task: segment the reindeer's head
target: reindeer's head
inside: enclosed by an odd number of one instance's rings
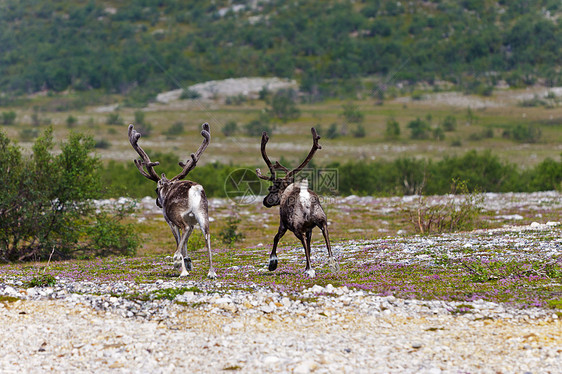
[[[261,143],[261,154],[270,171],[270,175],[269,177],[262,175],[260,169],[256,169],[256,172],[259,178],[266,180],[271,181],[272,185],[268,189],[269,192],[263,201],[264,206],[269,207],[275,206],[280,204],[282,194],[287,187],[294,182],[294,176],[299,172],[310,162],[316,151],[322,147],[317,143],[320,138],[316,132],[315,128],[311,128],[313,139],[313,145],[307,157],[296,169],[290,170],[276,161],[273,165],[267,156],[265,148],[269,138],[266,132],[263,131]],[[286,175],[282,178],[276,176],[276,170],[282,170]]]
[[[205,138],[196,153],[192,153],[188,162],[178,162],[183,169],[180,173],[171,179],[166,178],[163,172],[160,178],[155,171],[153,167],[159,165],[159,162],[152,162],[144,150],[138,145],[138,141],[141,136],[134,128],[132,124],[129,125],[128,132],[129,140],[132,146],[141,158],[134,160],[135,164],[142,175],[151,180],[157,182],[156,192],[157,196],[156,203],[158,207],[162,208],[169,189],[172,184],[186,177],[189,172],[194,168],[201,155],[207,147],[210,141],[210,128],[207,122],[202,125],[201,135]]]

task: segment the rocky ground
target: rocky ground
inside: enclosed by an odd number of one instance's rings
[[[481,299],[458,301],[402,299],[352,287],[316,284],[297,292],[292,288],[273,288],[262,282],[265,263],[252,266],[233,265],[219,270],[218,281],[164,277],[152,282],[128,280],[116,274],[100,279],[89,280],[61,272],[51,286],[30,286],[26,268],[4,267],[0,276],[0,373],[69,372],[166,373],[179,370],[214,373],[224,371],[310,373],[562,373],[562,322],[557,309],[488,302]],[[491,258],[558,261],[562,252],[559,222],[540,218],[560,211],[560,193],[486,195],[486,209],[491,219],[525,223],[463,233],[427,236],[401,236],[335,243],[334,249],[344,271],[356,262],[398,263],[428,265],[443,257],[481,256]],[[344,208],[352,204],[360,205],[371,212],[403,205],[408,198],[375,198],[349,197],[334,202]],[[301,247],[281,251],[286,276],[297,277],[286,264],[302,260]],[[318,265],[326,260],[324,251],[316,247],[314,257]],[[105,265],[109,275],[128,264],[118,262],[117,269]],[[249,282],[232,283],[232,279],[244,278],[243,272],[249,276]],[[528,223],[522,212],[538,221]],[[217,199],[211,205],[226,203]],[[165,266],[153,261],[152,266]]]
[[[552,310],[533,308],[522,310],[482,301],[467,303],[407,300],[378,296],[366,292],[341,288],[313,286],[298,298],[265,289],[217,291],[205,289],[205,284],[177,280],[153,284],[70,282],[61,281],[55,287],[22,289],[17,284],[0,286],[0,294],[16,297],[20,300],[0,303],[0,372],[40,372],[171,372],[177,369],[205,372],[220,371],[318,373],[348,372],[495,373],[556,373],[562,371],[562,322]],[[180,287],[190,289],[172,299],[137,300],[117,295],[158,291]],[[469,306],[472,313],[462,313]]]

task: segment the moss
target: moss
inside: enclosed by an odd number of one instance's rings
[[[4,304],[12,303],[20,300],[22,299],[18,299],[20,298],[10,296],[0,295],[0,302]]]

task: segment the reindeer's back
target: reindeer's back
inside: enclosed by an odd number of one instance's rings
[[[206,212],[208,208],[205,193],[202,186],[194,182],[186,180],[176,182],[172,185],[167,193],[168,197],[165,201],[164,212],[169,219],[177,226],[184,228],[185,224],[194,224],[194,214],[198,212]]]
[[[293,183],[286,188],[281,198],[280,209],[281,218],[288,229],[292,231],[297,231],[306,230],[319,225],[326,221],[326,216],[320,204],[319,197],[315,192],[308,188],[308,184],[306,180],[301,182]]]

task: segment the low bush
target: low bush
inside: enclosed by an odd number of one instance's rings
[[[430,204],[420,190],[420,194],[417,208],[408,212],[410,220],[414,227],[415,231],[424,234],[447,232],[451,232],[474,229],[478,217],[482,208],[483,196],[480,192],[469,192],[467,186],[466,182],[453,180],[451,194],[444,197],[444,201],[439,203]]]
[[[184,132],[184,123],[180,121],[178,121],[171,125],[164,133],[168,138],[180,135]]]
[[[17,116],[17,114],[13,111],[9,111],[7,112],[2,112],[1,119],[2,126],[3,125],[13,125]]]
[[[411,131],[411,133],[410,137],[413,139],[427,139],[429,138],[429,134],[431,129],[429,123],[419,118],[416,118],[418,119],[409,122],[407,126]]]
[[[232,121],[229,121],[222,127],[221,132],[222,132],[224,136],[228,137],[234,135],[238,130],[238,126],[236,122],[231,120]]]
[[[506,128],[503,133],[503,137],[512,139],[518,142],[525,143],[537,143],[540,139],[542,135],[542,132],[539,126],[530,124],[531,125],[525,125],[519,124],[512,128]]]
[[[94,139],[72,132],[66,143],[61,144],[59,154],[53,154],[53,131],[51,127],[35,141],[31,157],[25,157],[18,146],[12,144],[5,134],[0,131],[0,168],[3,172],[3,187],[0,191],[0,261],[40,260],[50,258],[69,258],[80,252],[95,255],[109,253],[133,253],[137,246],[135,233],[131,227],[120,222],[121,216],[112,217],[104,213],[96,212],[92,199],[101,198],[103,189],[99,173],[101,162],[88,154],[94,149]]]

